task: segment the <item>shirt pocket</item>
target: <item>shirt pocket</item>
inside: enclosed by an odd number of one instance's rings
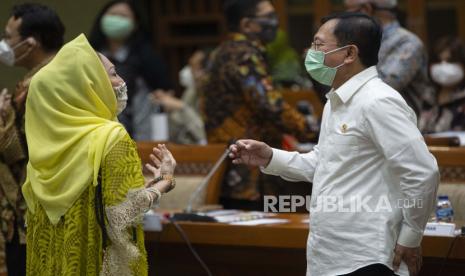
[[[358,146],[358,137],[352,134],[345,134],[333,133],[333,134],[330,140],[331,140],[332,144],[337,145],[345,145]]]
[[[359,150],[359,138],[355,135],[351,134],[347,134],[333,133],[330,138],[328,142],[328,165],[327,163],[329,169],[345,170],[349,170],[355,166],[355,160],[358,154]]]

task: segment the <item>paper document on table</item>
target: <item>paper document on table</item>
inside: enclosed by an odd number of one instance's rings
[[[213,215],[217,221],[223,223],[227,223],[238,222],[255,220],[275,216],[275,214],[271,213],[258,212],[256,211],[250,212],[236,211],[238,212],[225,213],[217,212],[216,215]],[[211,216],[212,216],[211,212],[207,213]]]
[[[229,223],[232,225],[251,226],[261,225],[270,224],[279,224],[291,222],[287,219],[269,218],[263,218],[261,219],[251,220],[245,221],[241,221]]]
[[[232,209],[224,210],[225,209],[222,209],[218,210],[212,210],[205,213],[207,215],[213,217],[219,217],[226,216],[237,215],[243,213],[244,213],[244,211]]]

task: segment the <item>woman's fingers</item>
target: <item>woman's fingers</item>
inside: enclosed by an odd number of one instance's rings
[[[146,169],[147,169],[154,174],[156,174],[159,170],[155,167],[148,163],[146,164],[145,165]]]
[[[167,150],[166,145],[162,144],[160,145],[159,146],[159,147],[161,151],[163,154],[164,155],[166,155],[168,151],[168,148]]]
[[[158,148],[161,153],[163,157],[162,161],[163,160],[166,160],[168,157],[169,159],[169,157],[166,152],[166,148],[164,144],[160,144],[159,146],[158,144]]]
[[[154,147],[152,150],[153,154],[159,159],[162,160],[163,156],[163,154],[161,150],[157,147]]]
[[[161,145],[161,149],[163,154],[163,161],[165,162],[169,162],[170,165],[175,165],[176,163],[174,158],[171,153],[167,148],[165,144]]]
[[[155,155],[151,154],[150,153],[150,158],[154,164],[157,168],[160,167],[161,163],[161,162]]]
[[[166,162],[167,161],[169,160],[169,156],[167,152],[166,146],[164,144],[160,144],[159,146],[158,144],[158,150],[161,152],[162,156],[162,160]]]
[[[165,155],[160,147],[160,145],[157,145],[159,146],[153,148],[153,157],[151,156],[152,161],[154,162],[157,167],[160,167],[162,164],[165,157]]]
[[[167,149],[167,155],[168,155],[173,166],[176,166],[176,161],[174,157],[171,152]]]
[[[159,150],[163,153],[162,168],[162,173],[167,174],[173,174],[176,164],[176,162],[170,151],[167,149],[166,145],[162,144],[160,145],[158,145]]]

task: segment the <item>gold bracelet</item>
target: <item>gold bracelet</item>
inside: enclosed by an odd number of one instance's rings
[[[171,191],[176,186],[176,182],[174,176],[171,174],[166,174],[158,177],[151,181],[149,186],[153,185],[159,182],[160,181],[165,180],[170,182],[170,189],[167,191]]]
[[[166,175],[162,175],[158,177],[151,181],[153,184],[157,183],[162,180],[165,180],[170,181],[174,180],[174,176],[171,174],[164,174]]]
[[[172,181],[174,180],[174,176],[171,174],[166,174],[161,176],[163,180]]]
[[[160,176],[154,179],[150,182],[151,184],[152,185],[157,183],[162,180],[163,180],[163,176]]]

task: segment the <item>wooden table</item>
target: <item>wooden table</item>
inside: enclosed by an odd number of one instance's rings
[[[308,234],[308,224],[301,222],[309,216],[302,214],[278,214],[279,218],[290,219],[289,223],[281,224],[254,226],[241,226],[218,223],[203,223],[183,222],[179,223],[200,255],[215,275],[225,276],[232,275],[287,275],[305,275],[306,265],[306,242]],[[205,275],[200,266],[195,260],[185,243],[172,224],[165,224],[162,232],[146,232],[146,245],[149,257],[150,275]],[[423,248],[424,264],[421,275],[437,275],[443,260],[450,248],[454,244],[447,262],[441,275],[454,276],[465,276],[465,237],[454,238],[425,236],[422,244]]]

